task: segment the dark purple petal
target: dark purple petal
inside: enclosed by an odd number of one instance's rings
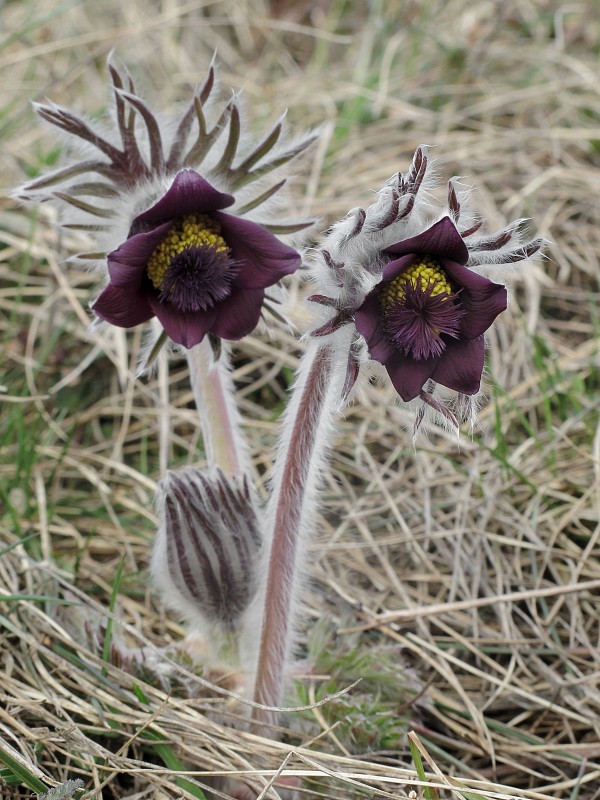
[[[475,339],[483,334],[491,325],[498,315],[507,308],[507,291],[503,285],[495,283],[463,266],[444,260],[442,266],[452,281],[460,290],[458,295],[461,306],[465,312],[460,328],[460,336],[468,339]]]
[[[385,362],[385,367],[396,390],[402,399],[406,402],[418,397],[427,380],[432,377],[439,363],[439,358],[422,359],[417,361],[409,356],[405,356],[397,349],[393,356]]]
[[[383,252],[389,253],[400,256],[408,254],[426,254],[449,259],[460,264],[466,264],[469,256],[468,250],[450,217],[445,217],[420,234],[387,247]]]
[[[97,316],[106,321],[119,327],[130,328],[147,321],[153,317],[154,313],[149,304],[147,298],[143,292],[139,292],[128,287],[124,288],[109,284],[100,295],[92,307]]]
[[[177,174],[171,186],[168,190],[155,205],[134,219],[132,226],[133,230],[147,229],[169,220],[191,214],[210,213],[232,205],[235,201],[233,196],[218,191],[200,175],[192,169],[184,169]]]
[[[416,254],[408,254],[392,261],[385,265],[382,274],[382,283],[388,283],[395,279],[399,275],[413,264],[416,259]]]
[[[264,298],[264,291],[260,289],[251,289],[234,292],[217,306],[218,318],[211,328],[212,333],[224,339],[233,340],[238,340],[251,333],[256,327],[259,320]]]
[[[397,349],[386,336],[379,300],[379,286],[369,294],[355,314],[355,324],[358,331],[366,340],[371,358],[384,364]]]
[[[476,394],[479,390],[484,363],[484,353],[485,349],[484,338],[481,336],[473,340],[467,340],[449,341],[445,351],[431,377],[438,383],[446,387],[468,395]]]
[[[276,283],[283,277],[296,271],[301,262],[301,257],[294,249],[284,244],[259,224],[227,214],[217,212],[212,215],[221,226],[222,235],[231,251],[231,256],[238,266],[239,270],[234,282],[235,287],[247,289],[263,289]]]
[[[199,343],[210,330],[217,317],[217,307],[212,307],[204,311],[190,312],[180,311],[168,302],[160,302],[155,294],[149,294],[148,302],[154,314],[159,320],[170,338],[175,342],[189,348]]]
[[[108,270],[112,285],[136,291],[141,286],[150,256],[161,242],[172,225],[171,223],[166,223],[149,232],[137,234],[129,238],[115,250],[108,254]]]
[[[300,255],[258,224],[219,212],[234,202],[233,196],[219,192],[195,171],[187,169],[178,173],[168,191],[152,208],[135,218],[128,239],[108,256],[108,266],[111,282],[94,307],[99,316],[116,325],[130,327],[156,316],[171,339],[187,348],[193,347],[210,331],[223,338],[237,340],[254,330],[259,320],[264,298],[264,289],[297,269],[301,262]],[[221,225],[222,235],[229,248],[232,282],[207,293],[211,302],[190,301],[188,295],[194,287],[191,278],[197,277],[197,268],[184,287],[180,278],[161,283],[162,294],[151,286],[147,273],[148,261],[173,225],[185,215],[208,213]],[[169,277],[169,271],[183,266],[178,263],[168,265],[165,279]],[[189,253],[183,267],[197,267],[196,262],[189,264]],[[182,293],[174,291],[182,283]]]

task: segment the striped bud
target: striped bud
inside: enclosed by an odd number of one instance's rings
[[[240,618],[255,594],[257,583],[256,577],[261,547],[261,539],[256,512],[247,479],[229,478],[219,471],[213,473],[190,467],[177,471],[170,471],[159,485],[157,496],[159,523],[151,567],[154,581],[168,606],[181,613],[193,628],[219,627],[226,631],[236,631]]]

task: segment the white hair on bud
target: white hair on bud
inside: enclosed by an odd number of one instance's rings
[[[156,499],[159,522],[151,564],[152,578],[165,603],[186,620],[191,634],[203,638],[211,647],[214,662],[219,661],[221,647],[237,649],[245,615],[257,590],[262,536],[254,498],[248,480],[244,478],[229,478],[217,470],[204,470],[188,467],[181,470],[168,472],[159,485]]]

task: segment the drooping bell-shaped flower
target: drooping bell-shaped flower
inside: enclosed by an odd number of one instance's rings
[[[396,390],[404,401],[409,401],[419,396],[424,385],[429,379],[463,394],[472,395],[479,391],[484,362],[484,333],[507,305],[506,288],[467,268],[468,250],[450,217],[445,217],[423,233],[387,247],[384,254],[394,257],[382,270],[381,279],[355,312],[356,327],[366,341],[370,357],[384,365]]]
[[[446,203],[436,207],[432,200],[436,188],[425,147],[417,149],[409,173],[393,175],[371,207],[355,209],[332,228],[312,263],[312,275],[318,290],[310,299],[322,307],[323,320],[311,335],[319,337],[333,336],[341,326],[355,325],[355,333],[348,357],[345,394],[351,389],[366,356],[383,364],[398,394],[405,402],[420,398],[456,426],[456,418],[433,394],[438,384],[467,397],[478,394],[484,367],[485,333],[507,305],[506,288],[492,278],[503,278],[507,268],[538,253],[543,243],[542,239],[525,240],[522,234],[523,219],[492,235],[479,232],[484,222],[468,209],[467,193],[453,180],[449,181]]]
[[[109,282],[92,307],[100,319],[121,327],[132,327],[157,316],[170,339],[190,349],[209,333],[224,339],[238,340],[255,329],[266,301],[265,290],[298,268],[301,258],[293,248],[279,241],[275,234],[291,234],[309,226],[312,221],[283,219],[272,201],[287,182],[282,170],[314,141],[313,135],[283,147],[283,118],[257,144],[245,133],[236,99],[220,109],[214,109],[215,69],[211,66],[205,81],[181,115],[162,124],[137,93],[130,75],[110,59],[108,64],[114,96],[113,126],[91,125],[74,113],[54,105],[35,105],[39,116],[84,144],[85,157],[23,185],[15,195],[25,201],[59,201],[63,226],[90,231],[96,242],[95,251],[78,256],[108,274]]]
[[[261,313],[266,289],[297,269],[301,259],[295,250],[281,242],[263,226],[223,211],[234,202],[234,197],[218,191],[194,170],[179,171],[168,191],[156,204],[132,221],[129,238],[114,251],[108,254],[109,283],[93,306],[95,313],[104,320],[120,327],[131,327],[156,316],[171,340],[188,348],[200,342],[207,333],[229,340],[241,339],[256,327]]]

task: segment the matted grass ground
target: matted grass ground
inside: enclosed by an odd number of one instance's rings
[[[369,197],[394,172],[406,170],[416,145],[430,143],[444,178],[457,174],[477,186],[477,205],[493,227],[526,215],[551,243],[539,268],[516,273],[510,308],[490,333],[489,397],[474,434],[456,439],[435,431],[412,447],[409,415],[382,386],[363,384],[341,425],[310,563],[302,639],[314,667],[290,695],[290,704],[309,704],[362,678],[362,683],[326,705],[288,715],[281,743],[232,729],[238,705],[205,682],[178,648],[184,630],[163,611],[148,585],[147,569],[154,527],[153,495],[163,462],[203,464],[202,447],[183,360],[172,359],[170,372],[137,382],[133,375],[141,333],[89,334],[87,304],[97,278],[65,264],[82,239],[55,231],[51,209],[26,210],[0,199],[0,705],[0,796],[29,798],[60,781],[82,778],[85,798],[190,798],[217,775],[236,774],[254,796],[277,791],[278,770],[303,777],[300,790],[306,797],[545,798],[588,800],[600,797],[600,426],[599,292],[600,228],[600,7],[595,0],[571,5],[537,1],[291,2],[169,0],[146,2],[0,2],[0,188],[4,192],[60,159],[60,141],[35,119],[27,100],[44,98],[101,116],[107,100],[104,59],[113,47],[130,68],[154,109],[167,108],[200,81],[216,48],[224,87],[243,88],[250,117],[261,131],[288,105],[292,130],[323,123],[322,136],[293,191],[299,210],[320,215],[324,226]],[[301,349],[296,339],[282,334],[271,340],[251,336],[236,348],[236,376],[252,441],[257,479],[267,481],[282,398]]]

